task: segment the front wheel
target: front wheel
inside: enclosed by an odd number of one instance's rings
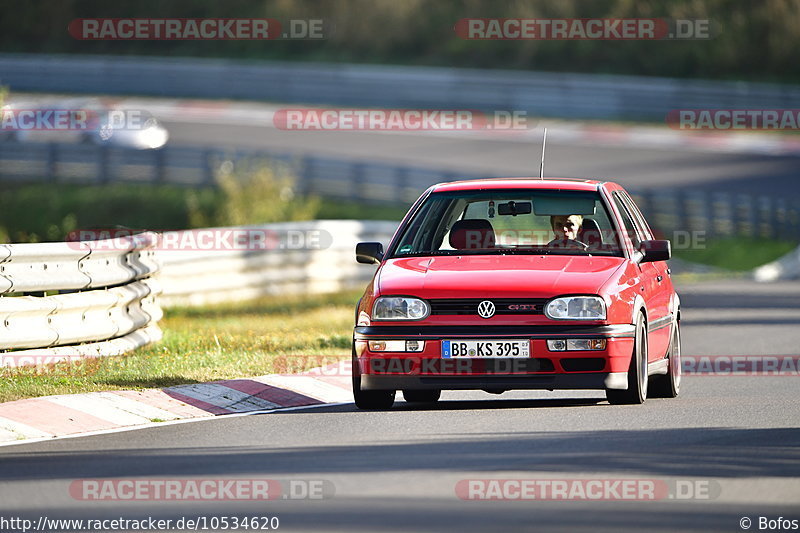
[[[648,384],[648,352],[647,329],[644,316],[640,314],[637,320],[634,348],[628,373],[628,390],[606,389],[607,402],[614,405],[627,404],[643,404],[647,396]]]
[[[353,354],[352,363],[352,386],[355,403],[358,408],[364,410],[386,410],[391,408],[395,399],[396,391],[392,390],[361,390],[361,382],[360,369],[358,364],[358,360]]]

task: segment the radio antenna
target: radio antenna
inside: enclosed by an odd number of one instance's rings
[[[546,140],[547,132],[547,128],[544,128],[543,143],[542,148],[542,152],[540,168],[540,180],[543,180],[543,173],[545,156]]]

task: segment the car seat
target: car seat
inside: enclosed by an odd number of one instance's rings
[[[484,219],[464,219],[455,222],[450,230],[449,239],[450,246],[454,249],[477,249],[494,248],[496,243],[494,230],[490,222]]]
[[[577,234],[577,240],[586,244],[590,247],[601,248],[603,244],[602,234],[598,223],[592,219],[585,218],[580,229]]]

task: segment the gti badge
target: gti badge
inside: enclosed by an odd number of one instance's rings
[[[479,303],[478,308],[478,312],[479,316],[485,319],[491,318],[495,313],[495,305],[490,301],[486,300]]]

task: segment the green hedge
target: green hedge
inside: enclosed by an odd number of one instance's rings
[[[280,201],[275,199],[277,195],[227,194],[224,189],[191,189],[177,186],[140,184],[113,184],[98,186],[84,186],[60,184],[20,185],[0,184],[0,242],[39,242],[63,240],[68,233],[74,229],[125,227],[139,229],[166,230],[219,225],[254,224],[290,220],[314,219],[353,219],[400,220],[407,208],[374,206],[323,199],[295,197]]]

